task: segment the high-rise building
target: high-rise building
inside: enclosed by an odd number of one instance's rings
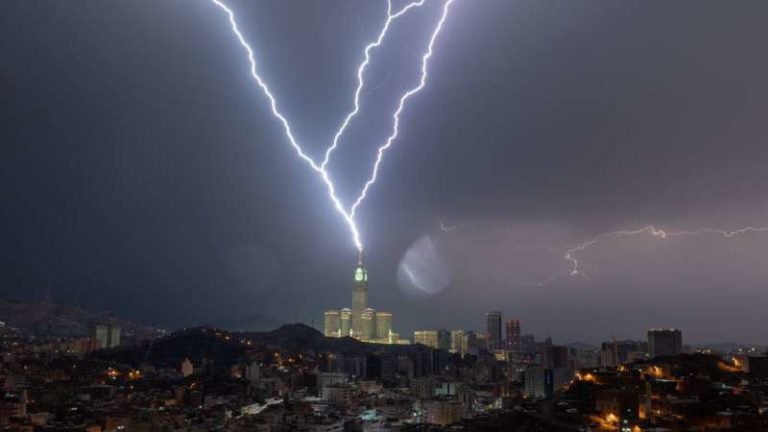
[[[536,399],[543,398],[548,398],[553,396],[556,389],[573,377],[572,372],[566,368],[546,368],[539,367],[535,368],[529,368],[524,371],[524,389],[526,396]]]
[[[465,331],[463,338],[463,343],[466,348],[466,352],[473,354],[477,354],[478,350],[485,349],[484,342],[478,336],[474,331]]]
[[[392,326],[392,313],[385,311],[376,311],[376,334],[375,339],[379,341],[389,340]]]
[[[434,348],[438,348],[439,344],[438,335],[438,330],[418,330],[414,332],[414,343],[420,344]]]
[[[502,334],[502,313],[499,311],[491,311],[486,314],[486,323],[487,347],[489,350],[501,348]]]
[[[569,368],[570,366],[568,348],[564,346],[551,346],[547,348],[549,352],[547,356],[550,361],[553,368]]]
[[[120,345],[121,328],[119,325],[107,324],[96,324],[91,327],[90,332],[90,337],[96,349],[112,348]]]
[[[631,363],[644,358],[647,352],[648,346],[647,342],[627,340],[623,341],[602,342],[599,357],[600,366],[607,367],[614,367],[626,363]]]
[[[324,314],[324,335],[327,337],[339,337],[341,328],[340,321],[340,314],[339,310],[327,310]]]
[[[651,358],[663,355],[675,355],[681,353],[683,350],[682,339],[682,331],[675,329],[650,329],[648,332],[648,348]]]
[[[437,348],[447,350],[451,349],[451,333],[447,330],[441,328],[438,332],[438,344]]]
[[[361,335],[363,334],[362,323],[362,313],[368,306],[367,298],[368,282],[367,271],[363,265],[361,260],[359,260],[354,273],[354,283],[352,293],[352,333],[354,337],[362,339]]]
[[[536,343],[534,335],[528,334],[530,335],[521,335],[521,351],[525,353],[534,353],[536,350]]]
[[[347,308],[340,309],[340,337],[350,336],[351,328],[351,317],[352,313],[351,309]]]
[[[365,340],[371,340],[375,339],[376,335],[375,321],[376,311],[372,308],[367,308],[362,311],[361,317],[361,333],[358,339]]]
[[[459,353],[463,355],[466,354],[467,349],[464,338],[465,332],[464,330],[451,330],[451,346],[450,351],[455,353]]]
[[[522,342],[521,337],[521,322],[518,320],[508,320],[506,323],[506,348],[510,350],[518,352],[521,351]]]

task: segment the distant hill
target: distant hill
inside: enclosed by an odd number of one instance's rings
[[[123,339],[140,339],[156,337],[162,333],[156,328],[122,318],[108,312],[95,312],[76,307],[57,304],[50,300],[45,300],[38,302],[13,302],[0,300],[0,321],[4,322],[6,326],[18,329],[23,333],[43,337],[80,337],[88,335],[91,325],[98,323],[104,323],[120,325],[122,329]]]
[[[210,323],[211,326],[235,332],[255,332],[266,331],[277,328],[281,323],[278,321],[264,316],[257,313],[246,317],[238,319],[226,319],[216,320]]]

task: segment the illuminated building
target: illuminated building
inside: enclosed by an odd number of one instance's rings
[[[324,318],[324,336],[329,337],[345,337],[350,336],[362,341],[383,344],[409,344],[408,339],[400,339],[398,334],[392,331],[393,313],[385,311],[377,311],[372,308],[368,307],[368,277],[366,269],[359,258],[353,274],[352,301],[352,308],[344,308],[339,310],[333,309],[325,311]]]
[[[439,344],[438,339],[438,330],[418,330],[414,332],[414,343],[420,344],[434,348],[438,348]]]
[[[501,348],[502,334],[502,313],[499,311],[491,311],[486,314],[486,325],[487,349],[491,350]]]
[[[341,328],[340,321],[340,312],[337,310],[327,310],[324,314],[324,335],[327,337],[334,337],[338,336]]]
[[[367,271],[359,260],[358,264],[355,269],[354,276],[354,282],[352,292],[352,335],[357,338],[362,338],[360,337],[363,333],[362,324],[362,316],[363,312],[368,306],[367,298],[368,284]]]
[[[506,322],[506,348],[518,352],[521,350],[522,341],[521,340],[521,322],[518,320],[510,320]]]
[[[675,355],[683,352],[682,339],[682,331],[675,329],[650,329],[648,332],[648,348],[651,358],[663,355]]]
[[[475,332],[467,330],[454,330],[450,332],[450,351],[454,353],[458,353],[463,356],[469,353],[476,354],[482,347],[482,343],[479,341],[478,336]]]
[[[362,311],[361,316],[361,326],[360,324],[361,331],[359,339],[366,340],[371,340],[375,339],[376,334],[376,330],[375,325],[376,324],[375,317],[376,313],[374,309],[370,308],[367,308]]]
[[[375,339],[380,340],[384,340],[389,339],[392,327],[392,313],[385,311],[376,311],[376,334]]]
[[[347,308],[343,308],[340,312],[340,332],[339,336],[341,337],[350,335],[351,327],[351,313],[352,315],[351,309]]]
[[[451,346],[450,351],[454,353],[459,353],[463,356],[467,351],[465,336],[465,330],[451,330]]]

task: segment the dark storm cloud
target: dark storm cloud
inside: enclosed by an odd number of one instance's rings
[[[768,236],[667,242],[613,240],[583,254],[592,282],[566,279],[540,290],[518,283],[564,269],[561,259],[526,246],[574,244],[603,231],[652,223],[677,228],[768,225],[766,123],[768,29],[764,24],[768,3],[704,1],[651,2],[456,0],[432,61],[430,82],[404,112],[400,135],[360,216],[370,269],[373,306],[395,311],[395,327],[404,333],[416,327],[481,327],[484,310],[495,308],[523,318],[530,331],[562,338],[597,340],[614,335],[639,337],[647,325],[677,325],[694,339],[758,339],[765,322],[757,312],[766,305],[761,259],[767,255]],[[0,4],[0,195],[0,281],[7,296],[27,299],[50,284],[57,298],[173,326],[258,312],[280,319],[316,319],[323,308],[347,304],[353,251],[345,227],[329,206],[321,184],[295,158],[247,72],[247,64],[222,15],[205,0],[119,3],[6,1]],[[383,23],[383,2],[232,2],[257,53],[259,64],[303,142],[317,155],[350,104],[356,66],[363,47]],[[412,76],[428,12],[403,24],[373,63],[362,118],[350,132],[333,167],[346,197],[351,196],[389,125],[380,115]],[[397,265],[410,246],[426,234],[435,235],[452,264],[452,285],[427,300],[410,300],[396,286]],[[475,223],[475,230],[447,233],[436,231],[439,216],[453,223]]]

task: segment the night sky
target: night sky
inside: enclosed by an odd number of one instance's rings
[[[494,308],[523,321],[524,332],[561,341],[641,337],[649,326],[681,327],[686,341],[766,342],[768,232],[725,238],[711,234],[688,238],[609,238],[578,255],[589,278],[571,278],[560,247],[586,241],[602,232],[651,224],[668,230],[768,226],[768,25],[768,1],[564,1],[456,0],[436,44],[427,88],[412,99],[402,115],[401,131],[360,214],[372,307],[394,311],[394,328],[408,337],[415,328],[483,328],[485,312]],[[221,11],[206,0],[105,2],[4,0],[0,5],[0,286],[4,298],[31,301],[49,290],[55,300],[171,327],[258,315],[279,321],[321,322],[323,309],[348,306],[356,253],[345,225],[331,207],[321,182],[294,154],[248,71],[246,58]],[[351,104],[363,47],[378,34],[386,13],[385,1],[233,1],[229,2],[256,54],[260,70],[307,151],[318,158]],[[442,2],[429,0],[426,6],[398,22],[370,65],[360,113],[330,167],[346,203],[357,193],[373,162],[374,151],[392,127],[390,117],[399,93],[416,84],[420,57]],[[421,289],[407,282],[402,264],[418,269]],[[564,275],[545,286],[533,285],[559,271]],[[462,228],[441,232],[439,219]]]

